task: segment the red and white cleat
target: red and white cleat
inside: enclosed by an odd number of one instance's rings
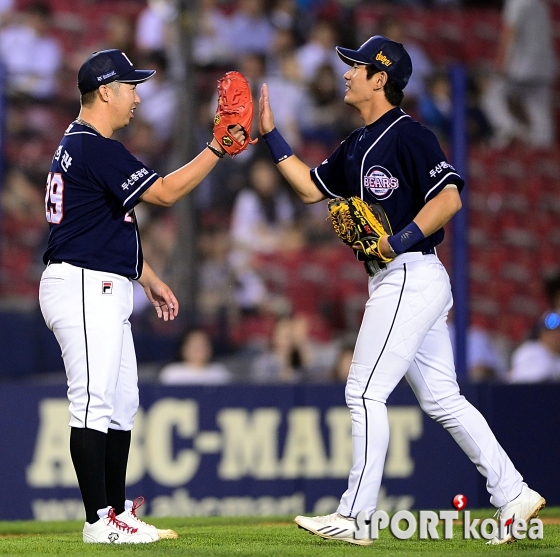
[[[178,535],[174,530],[168,529],[159,529],[154,526],[143,521],[138,517],[136,511],[144,502],[144,497],[137,497],[134,501],[128,500],[125,501],[125,511],[118,516],[119,519],[138,529],[139,531],[146,532],[153,536],[155,535],[159,539],[177,539]]]
[[[160,539],[146,531],[141,531],[137,528],[123,521],[116,516],[113,508],[108,507],[97,511],[99,517],[98,521],[92,524],[86,522],[83,531],[83,541],[86,543],[97,543],[120,544],[128,543],[132,544],[147,543],[151,543]]]

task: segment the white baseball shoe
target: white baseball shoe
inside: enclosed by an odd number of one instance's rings
[[[512,534],[511,528],[513,521],[519,518],[523,519],[528,522],[531,519],[537,517],[540,510],[546,505],[546,501],[540,494],[535,491],[530,489],[526,484],[523,484],[522,492],[519,496],[499,509],[495,515],[498,521],[505,520],[505,527],[503,537],[496,536],[486,543],[489,545],[496,545],[510,543],[516,541]]]
[[[374,541],[368,538],[357,539],[353,536],[357,529],[354,519],[345,517],[336,512],[330,515],[313,517],[297,516],[294,520],[298,526],[322,538],[343,541],[358,545],[371,545]]]
[[[144,497],[137,497],[134,502],[130,500],[125,500],[125,511],[117,516],[117,518],[136,528],[141,532],[145,532],[152,536],[156,536],[155,541],[158,539],[177,539],[178,535],[174,530],[168,529],[158,529],[154,526],[143,521],[138,517],[136,511],[144,502]]]
[[[86,543],[96,543],[121,544],[128,543],[132,544],[145,543],[150,543],[158,540],[159,538],[144,531],[140,532],[138,528],[134,527],[119,519],[111,506],[97,511],[99,517],[98,521],[92,524],[86,522],[83,531],[83,541]]]

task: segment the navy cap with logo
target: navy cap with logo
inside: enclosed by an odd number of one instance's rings
[[[141,70],[135,69],[132,63],[124,53],[117,49],[110,49],[101,51],[95,52],[83,63],[78,73],[78,88],[82,94],[93,91],[103,85],[116,81],[126,83],[140,83],[150,78],[155,72],[155,70]]]
[[[372,37],[356,50],[336,46],[337,53],[343,62],[351,66],[355,63],[361,64],[372,65],[378,69],[386,72],[391,80],[395,82],[400,89],[404,89],[408,82],[412,72],[412,63],[409,55],[402,44],[391,40],[386,37],[378,35]]]

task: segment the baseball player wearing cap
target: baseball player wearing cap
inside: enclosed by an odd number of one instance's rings
[[[315,517],[297,516],[295,523],[320,537],[364,545],[372,544],[372,539],[354,539],[355,517],[362,510],[369,516],[375,511],[389,439],[386,400],[404,375],[414,391],[423,410],[446,428],[485,477],[491,501],[498,508],[502,519],[534,517],[546,502],[541,496],[528,488],[493,434],[484,418],[459,392],[446,320],[452,301],[449,278],[434,249],[444,238],[443,227],[461,207],[460,193],[464,182],[447,160],[434,135],[399,108],[412,68],[410,58],[403,46],[382,36],[373,36],[357,50],[337,47],[338,56],[351,67],[344,75],[346,86],[345,103],[357,109],[366,125],[351,133],[332,155],[313,170],[295,156],[274,125],[266,84],[261,87],[259,129],[280,171],[305,203],[315,203],[327,198],[358,196],[368,202],[378,202],[383,206],[396,233],[379,239],[382,255],[395,258],[387,264],[366,261],[369,294],[346,385],[346,400],[352,416],[353,462],[347,489],[335,514]],[[491,543],[503,543],[512,540],[510,525],[503,536],[494,538]],[[363,253],[357,252],[358,259],[364,259]]]
[[[169,175],[162,177],[138,160],[118,141],[111,139],[113,133],[129,124],[140,101],[135,87],[152,76],[154,70],[137,70],[124,53],[114,49],[94,53],[79,69],[78,85],[81,95],[81,110],[77,119],[69,125],[54,155],[46,186],[46,217],[50,227],[48,245],[43,258],[46,265],[40,284],[40,306],[47,325],[54,333],[60,345],[67,375],[71,420],[70,450],[86,512],[83,540],[89,543],[149,543],[164,537],[176,537],[173,531],[161,531],[139,520],[136,515],[137,504],[125,498],[125,480],[132,426],[138,406],[137,368],[129,317],[132,311],[132,280],[140,283],[160,318],[173,321],[180,307],[171,289],[159,279],[144,259],[134,209],[140,201],[169,207],[192,190],[213,168],[223,152],[216,140],[193,160]],[[234,136],[242,143],[246,135],[240,128],[233,128]]]

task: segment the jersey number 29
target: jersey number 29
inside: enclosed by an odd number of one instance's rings
[[[47,179],[45,200],[46,218],[49,223],[55,224],[59,224],[63,217],[63,204],[64,180],[61,173],[49,173]]]

